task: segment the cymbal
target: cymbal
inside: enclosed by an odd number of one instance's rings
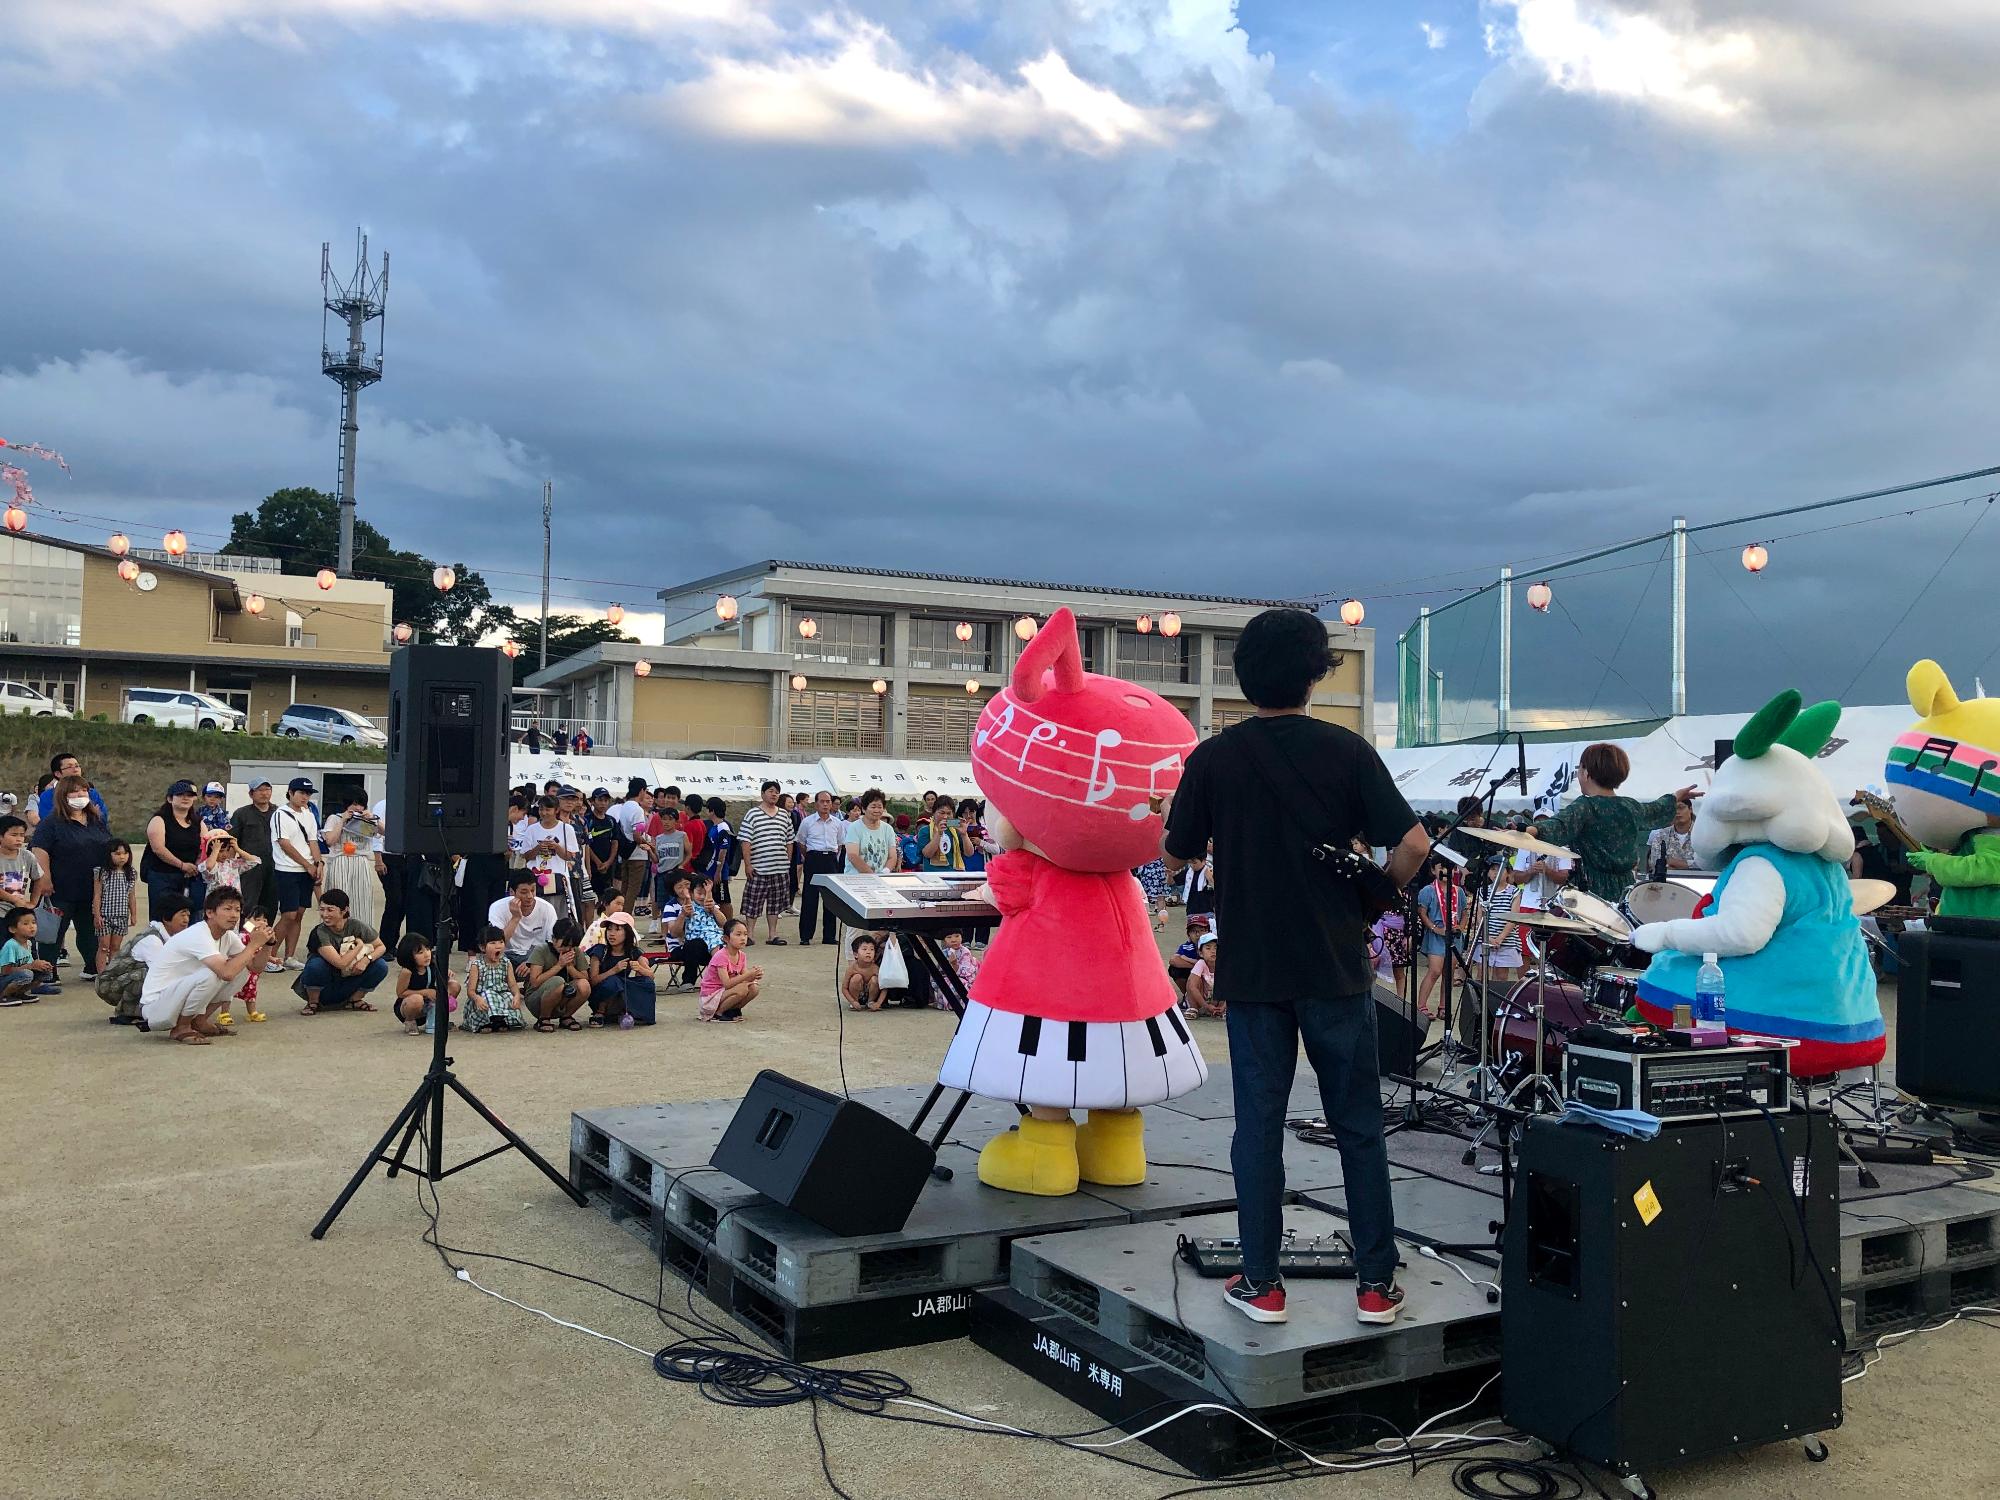
[[[1889,882],[1877,879],[1851,879],[1850,884],[1856,916],[1867,915],[1894,902],[1896,894],[1895,887]]]
[[[1594,925],[1579,921],[1565,915],[1530,910],[1516,912],[1511,919],[1518,924],[1554,931],[1567,932],[1603,938],[1607,935]]]
[[[1482,841],[1543,856],[1573,860],[1579,859],[1574,851],[1547,843],[1526,834],[1498,828],[1461,826],[1458,832]]]

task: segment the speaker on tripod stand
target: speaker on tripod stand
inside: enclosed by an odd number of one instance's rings
[[[423,860],[423,878],[438,894],[433,953],[448,968],[453,945],[452,857],[495,852],[505,847],[506,769],[511,663],[499,650],[419,644],[399,649],[391,661],[385,842],[389,852]],[[516,1149],[580,1206],[585,1196],[475,1096],[455,1075],[446,1048],[451,1025],[441,988],[430,1069],[311,1233],[322,1239],[378,1161],[387,1165],[390,1178],[407,1169],[432,1182],[510,1148]],[[502,1145],[449,1168],[443,1163],[445,1093],[455,1093],[502,1137]],[[425,1155],[413,1166],[406,1160],[420,1132],[424,1135]],[[400,1131],[402,1140],[392,1154],[389,1147]]]

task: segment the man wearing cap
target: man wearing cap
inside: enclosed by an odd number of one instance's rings
[[[237,809],[230,817],[227,825],[241,851],[259,862],[242,876],[243,913],[245,920],[262,915],[268,922],[276,917],[275,888],[272,878],[273,856],[271,825],[273,794],[270,779],[259,777],[250,785],[250,803]],[[266,972],[282,971],[283,964],[273,961],[265,964]]]
[[[301,970],[305,964],[295,956],[303,912],[313,904],[315,891],[325,868],[319,851],[318,830],[308,806],[317,788],[310,778],[301,776],[290,779],[284,804],[271,808],[268,832],[273,850],[272,865],[279,916],[275,927],[276,941],[273,951],[284,953],[283,968]]]
[[[199,815],[201,824],[204,829],[226,830],[229,826],[230,816],[226,806],[226,788],[221,782],[211,780],[203,787],[202,804]]]
[[[652,854],[652,841],[646,829],[652,815],[653,797],[643,778],[629,778],[626,797],[612,806],[611,813],[619,825],[624,856],[618,882],[625,896],[628,912],[636,913],[642,909],[641,897],[645,890]]]

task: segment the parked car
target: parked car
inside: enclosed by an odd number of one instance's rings
[[[386,733],[362,715],[350,710],[321,704],[293,703],[285,712],[275,726],[275,732],[285,737],[310,739],[328,743],[385,747],[387,743]]]
[[[193,691],[140,688],[126,690],[122,721],[129,724],[153,724],[240,733],[247,727],[247,714],[208,694]]]
[[[69,719],[74,717],[73,712],[67,707],[39,690],[19,681],[0,679],[0,713],[15,715]]]

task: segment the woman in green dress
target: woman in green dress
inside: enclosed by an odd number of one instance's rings
[[[1630,887],[1651,831],[1672,823],[1677,804],[1702,795],[1693,785],[1643,803],[1617,794],[1630,772],[1629,756],[1615,744],[1599,743],[1588,746],[1578,760],[1578,784],[1582,794],[1559,814],[1529,828],[1530,835],[1575,852],[1578,861],[1571,886],[1615,903]]]

